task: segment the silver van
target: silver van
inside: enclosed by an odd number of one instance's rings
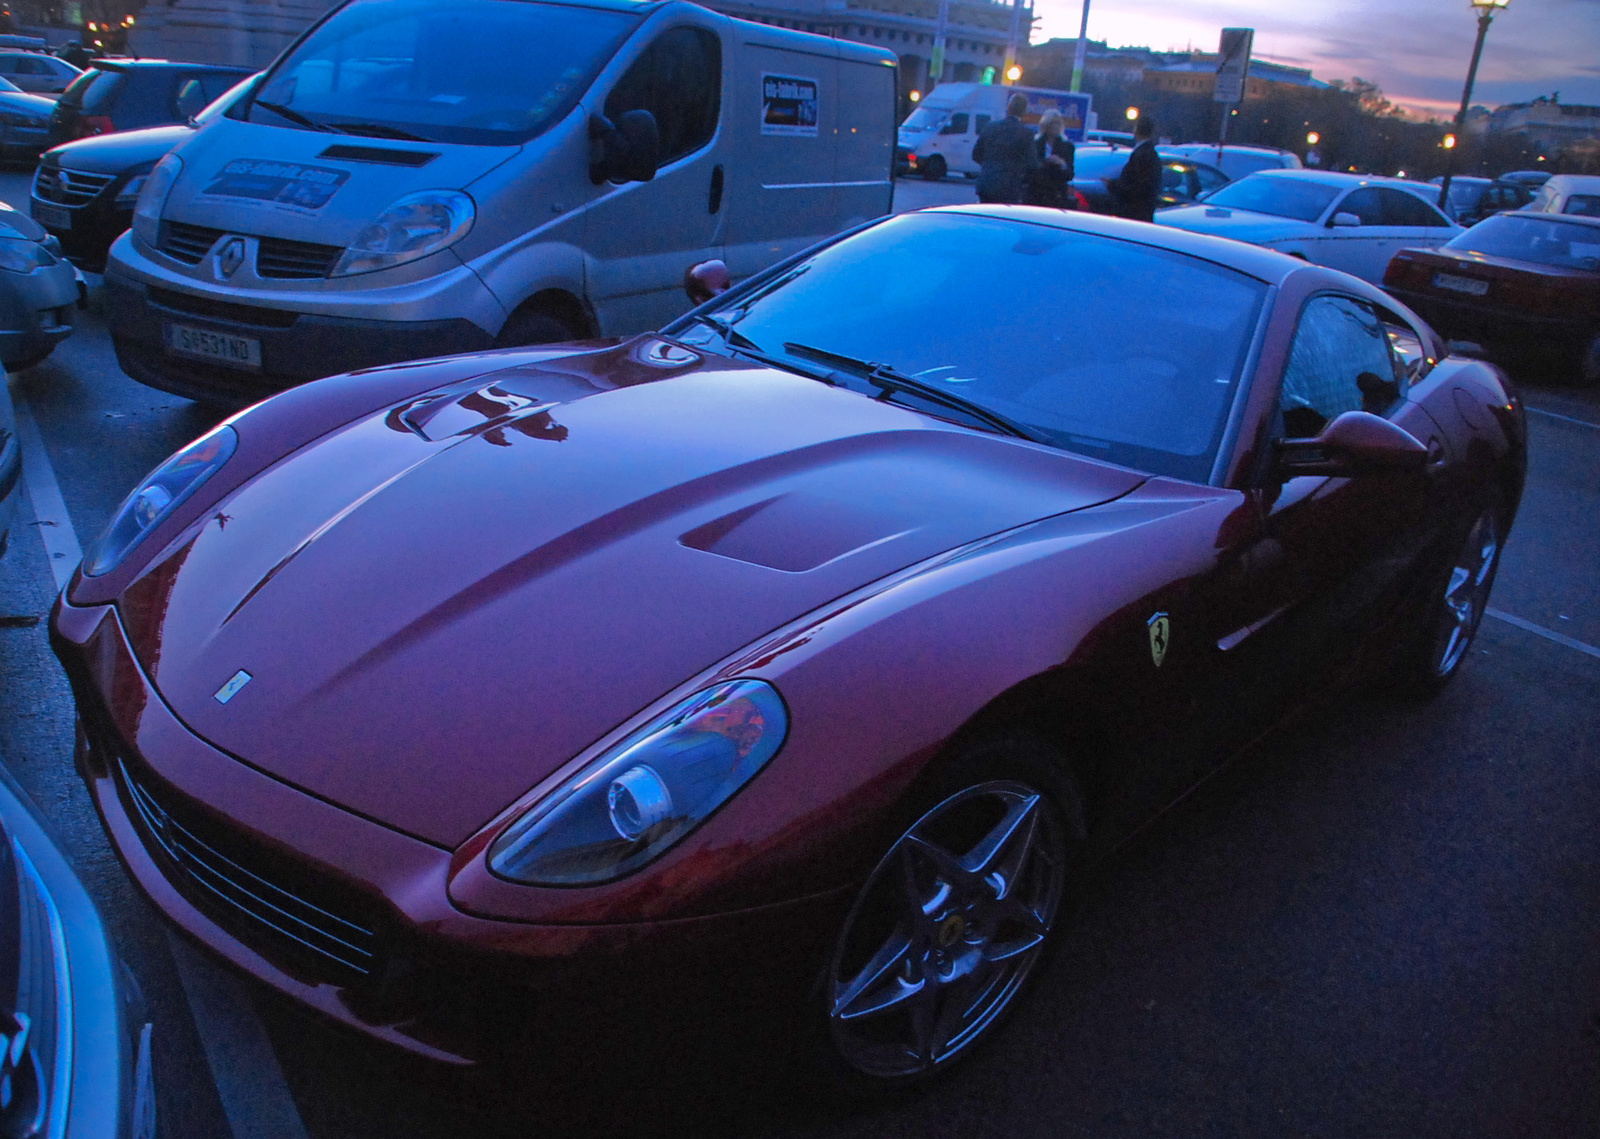
[[[114,345],[125,372],[148,385],[209,402],[244,403],[304,381],[357,368],[484,348],[637,332],[658,326],[687,308],[682,274],[694,262],[720,256],[737,279],[842,228],[889,211],[895,126],[895,58],[881,49],[733,19],[683,0],[637,3],[626,0],[350,0],[312,27],[271,66],[253,92],[160,161],[145,181],[131,229],[112,246],[105,277]]]

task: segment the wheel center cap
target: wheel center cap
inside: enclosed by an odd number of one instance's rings
[[[941,949],[948,948],[958,940],[966,930],[967,923],[964,917],[959,914],[951,914],[941,921],[937,927],[936,936],[937,944]]]

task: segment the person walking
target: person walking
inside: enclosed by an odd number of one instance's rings
[[[1118,216],[1151,223],[1159,197],[1162,175],[1162,163],[1153,141],[1155,130],[1153,120],[1148,116],[1140,115],[1135,128],[1135,147],[1121,173],[1115,178],[1104,179],[1116,204]]]
[[[1059,111],[1053,108],[1046,111],[1040,121],[1038,134],[1033,143],[1041,165],[1029,175],[1025,204],[1065,209],[1075,208],[1076,196],[1070,184],[1074,176],[1075,146],[1063,136],[1064,120]]]
[[[986,126],[975,143],[972,154],[981,169],[977,189],[979,201],[985,203],[1019,204],[1024,200],[1029,176],[1040,164],[1032,133],[1020,119],[1027,109],[1027,97],[1021,94],[1013,94],[1008,101],[1006,117]]]

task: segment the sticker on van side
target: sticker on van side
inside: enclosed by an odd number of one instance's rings
[[[761,134],[766,135],[814,137],[818,135],[819,111],[819,85],[818,80],[762,73],[762,111]]]
[[[320,210],[349,177],[349,171],[263,159],[239,158],[227,163],[202,193],[209,195],[249,199],[257,202],[311,211]]]

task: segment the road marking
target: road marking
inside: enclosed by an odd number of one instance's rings
[[[189,946],[178,934],[166,932],[177,971],[189,1003],[233,1139],[309,1139],[265,1029],[254,1011],[249,992],[239,980]]]
[[[44,544],[51,571],[58,591],[63,588],[82,559],[82,550],[69,516],[53,469],[36,423],[25,399],[13,392],[17,436],[21,448],[24,476],[39,531]]]
[[[307,1134],[269,1040],[243,986],[168,931],[172,953],[233,1139],[307,1139]],[[25,400],[13,392],[17,436],[22,452],[24,476],[57,589],[64,588],[83,555],[39,429]]]
[[[1586,643],[1490,606],[1486,611],[1487,615],[1518,628],[1600,660],[1600,648]]]
[[[1527,411],[1566,422],[1600,430],[1600,424],[1558,413],[1525,405]]]

